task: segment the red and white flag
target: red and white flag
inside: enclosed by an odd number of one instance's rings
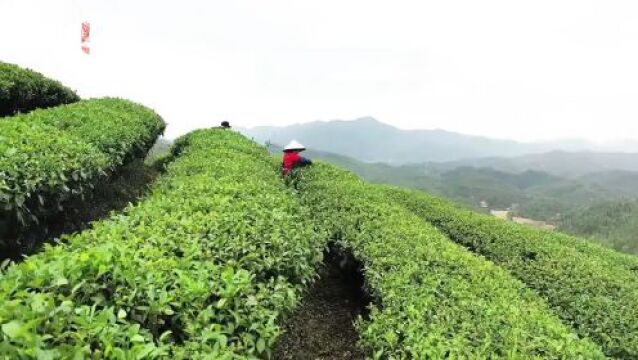
[[[90,54],[90,23],[85,21],[81,25],[81,47],[82,51],[86,54]]]

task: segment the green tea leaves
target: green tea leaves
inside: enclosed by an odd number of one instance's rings
[[[631,267],[638,267],[638,257],[622,254],[587,241],[556,232],[545,231],[510,223],[465,209],[446,200],[415,191],[386,187],[384,193],[393,201],[400,202],[422,218],[448,234],[451,239],[494,262],[508,271],[542,296],[566,324],[571,325],[580,336],[589,337],[600,345],[608,356],[621,358],[638,358],[638,278]]]
[[[2,325],[1,328],[2,332],[11,339],[13,339],[17,338],[23,333],[23,329],[24,325],[21,323],[17,321],[12,321],[10,322]]]
[[[24,113],[39,108],[46,108],[75,102],[80,99],[75,92],[64,86],[59,82],[45,77],[40,73],[30,70],[21,68],[16,65],[0,62],[0,118],[7,116],[11,116],[17,113]]]
[[[119,309],[117,314],[117,318],[121,320],[121,319],[125,319],[127,315],[126,311],[122,310],[124,309]]]
[[[366,284],[377,301],[371,310],[370,319],[357,321],[361,344],[371,352],[373,358],[388,359],[446,359],[450,358],[473,359],[508,358],[523,359],[546,358],[577,358],[600,359],[605,358],[599,348],[587,339],[578,339],[549,309],[543,300],[504,270],[454,243],[434,227],[422,221],[387,195],[382,187],[365,183],[352,174],[319,163],[304,171],[297,184],[303,204],[312,209],[318,223],[322,225],[342,247],[349,249],[364,264]]]
[[[150,148],[157,137],[163,130],[165,125],[159,116],[149,109],[125,100],[107,98],[82,101],[69,105],[19,115],[0,121],[0,131],[3,135],[3,140],[0,144],[0,221],[10,221],[25,229],[41,220],[64,210],[66,204],[72,199],[83,198],[96,183],[105,180],[106,176],[123,164],[123,160],[141,156]],[[19,239],[14,239],[6,246],[19,246]]]
[[[232,131],[199,130],[176,141],[181,153],[154,186],[150,196],[121,214],[94,224],[92,229],[64,238],[62,244],[51,247],[4,271],[0,283],[0,318],[5,323],[31,324],[32,338],[25,342],[0,341],[0,352],[10,358],[30,358],[36,350],[57,352],[59,358],[219,358],[246,358],[265,357],[281,332],[278,321],[295,306],[304,284],[311,283],[328,237],[315,232],[311,216],[299,203],[281,181],[277,165],[262,147]],[[122,141],[113,141],[105,150],[121,147]],[[72,173],[65,173],[67,180],[74,182]]]

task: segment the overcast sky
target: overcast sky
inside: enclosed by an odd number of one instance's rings
[[[533,140],[580,137],[600,141],[631,138],[638,139],[638,0],[439,1],[263,0],[201,0],[157,1],[143,0],[0,0],[0,60],[27,66],[63,81],[85,97],[112,95],[132,99],[156,109],[169,124],[169,137],[228,120],[235,126],[280,125],[317,120],[346,119],[369,116],[402,128],[440,128],[472,134],[529,141]],[[92,53],[88,57],[80,51],[80,23],[87,19],[92,25]]]

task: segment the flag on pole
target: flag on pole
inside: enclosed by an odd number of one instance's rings
[[[90,54],[90,23],[86,21],[81,24],[81,47],[82,51],[86,54]]]

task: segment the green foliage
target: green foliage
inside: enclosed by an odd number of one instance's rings
[[[563,234],[535,229],[505,222],[494,218],[463,209],[445,200],[414,191],[390,188],[385,191],[389,197],[405,205],[415,213],[445,232],[454,240],[506,269],[544,297],[561,318],[580,334],[596,341],[609,356],[627,359],[638,359],[638,257],[622,254],[589,242]]]
[[[303,171],[298,185],[302,202],[312,210],[318,224],[332,234],[341,246],[351,249],[357,258],[364,262],[367,285],[377,300],[369,321],[360,321],[358,325],[362,344],[377,358],[417,358],[421,359],[554,358],[572,359],[585,358],[604,358],[598,347],[586,339],[580,339],[550,311],[544,301],[504,270],[452,242],[441,233],[399,205],[392,203],[382,187],[365,183],[346,172],[321,164]]]
[[[0,250],[3,259],[10,259],[14,261],[20,261],[26,256],[31,255],[41,250],[44,244],[65,235],[91,228],[93,223],[119,213],[128,206],[138,202],[149,193],[150,187],[160,173],[155,167],[144,163],[143,159],[136,159],[119,168],[115,173],[96,184],[94,190],[83,198],[77,197],[64,204],[64,211],[48,216],[38,225],[20,229],[15,242],[7,242],[13,245]]]
[[[456,167],[452,164],[447,168],[438,169],[436,164],[419,164],[396,166],[377,163],[365,163],[340,155],[309,150],[308,155],[351,170],[366,180],[377,183],[383,183],[412,188],[445,197],[465,204],[478,210],[487,211],[480,208],[481,201],[486,201],[490,209],[506,209],[516,204],[514,215],[539,220],[543,220],[557,226],[563,231],[590,239],[627,253],[638,254],[638,207],[627,208],[624,203],[638,195],[638,173],[625,171],[609,171],[590,174],[574,179],[563,178],[540,171],[529,170],[517,173],[467,166]]]
[[[627,221],[627,217],[630,217],[632,213],[638,206],[635,202],[624,201],[624,202],[609,201],[597,203],[584,209],[576,209],[572,212],[565,214],[562,226],[565,230],[577,232],[583,235],[592,235],[602,233],[607,233]]]
[[[609,171],[605,171],[586,174],[578,179],[581,183],[590,184],[599,188],[604,189],[612,193],[616,193],[625,197],[638,198],[638,171],[632,171],[613,170]]]
[[[281,331],[276,321],[296,304],[302,287],[314,277],[327,237],[318,235],[294,196],[279,178],[279,164],[271,160],[264,149],[232,131],[207,130],[198,131],[178,140],[174,148],[177,157],[153,188],[151,196],[121,215],[95,224],[94,229],[63,239],[69,243],[52,247],[7,270],[0,278],[0,358],[55,358],[132,359],[136,358],[219,359],[266,357]]]
[[[607,201],[599,202],[583,207],[576,207],[562,215],[560,226],[561,230],[589,238],[593,240],[612,247],[617,250],[638,255],[638,201],[634,200],[630,201]]]
[[[482,167],[474,167],[469,160],[469,165],[450,163],[431,163],[394,166],[380,163],[364,163],[345,156],[309,150],[309,155],[313,158],[318,158],[339,166],[349,169],[368,181],[412,188],[443,196],[466,204],[478,209],[481,202],[486,201],[491,209],[506,209],[517,203],[518,215],[535,219],[556,222],[559,215],[576,206],[584,206],[600,200],[620,197],[632,194],[631,176],[625,173],[610,174],[602,173],[590,179],[586,177],[575,179],[564,178],[541,171],[528,170],[517,173]]]
[[[9,116],[19,113],[24,113],[39,108],[46,108],[76,102],[80,100],[77,94],[57,81],[46,78],[42,74],[26,69],[21,68],[16,65],[0,62],[0,117]]]
[[[0,123],[0,240],[6,229],[33,223],[45,216],[62,210],[68,200],[83,196],[98,181],[131,159],[145,155],[159,134],[163,132],[165,125],[161,118],[150,109],[125,100],[105,98],[85,101],[44,110],[37,110],[27,114],[18,115]]]

